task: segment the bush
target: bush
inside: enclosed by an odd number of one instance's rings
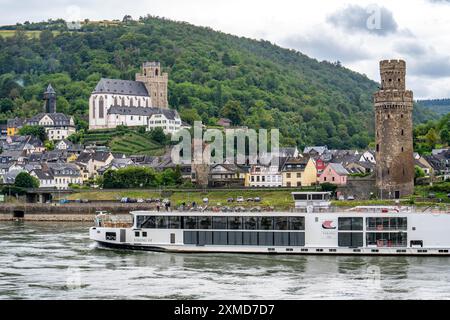
[[[443,182],[439,183],[436,183],[428,189],[430,190],[430,191],[446,193],[450,193],[450,182]]]
[[[337,187],[338,186],[327,182],[326,183],[322,183],[321,186],[322,191],[329,192],[331,192],[333,195],[336,191]]]
[[[20,172],[16,177],[15,181],[14,186],[21,188],[39,188],[39,184],[40,184],[38,179],[32,176],[27,172]]]

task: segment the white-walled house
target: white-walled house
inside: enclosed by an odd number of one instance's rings
[[[282,187],[282,175],[279,169],[279,165],[271,165],[267,166],[261,165],[253,165],[250,170],[250,172],[247,176],[245,183],[245,186],[250,187]]]
[[[40,183],[40,188],[53,188],[61,190],[68,189],[71,184],[82,184],[83,180],[81,176],[80,169],[75,164],[61,163],[48,163],[41,169],[35,169],[30,172],[30,174],[38,179]]]
[[[76,132],[76,128],[75,123],[73,117],[66,115],[62,113],[41,113],[36,115],[27,121],[26,124],[32,126],[40,126],[44,127],[47,134],[49,140],[57,141],[65,139]]]

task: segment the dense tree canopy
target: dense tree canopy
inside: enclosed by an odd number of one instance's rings
[[[183,120],[190,123],[200,119],[207,124],[213,124],[219,117],[226,116],[236,124],[268,128],[280,128],[283,144],[296,144],[301,147],[308,144],[325,144],[333,148],[365,147],[373,138],[373,114],[372,95],[377,89],[377,84],[365,76],[344,68],[338,63],[320,62],[293,50],[284,49],[265,41],[258,41],[226,34],[184,23],[149,17],[133,20],[126,16],[123,22],[85,23],[80,31],[68,31],[63,20],[51,20],[46,23],[28,24],[6,27],[2,29],[20,29],[11,37],[0,40],[0,120],[16,116],[30,116],[42,110],[42,94],[46,86],[51,83],[59,95],[57,103],[57,109],[75,116],[78,126],[86,128],[85,116],[88,111],[88,97],[101,77],[133,79],[143,61],[160,61],[163,67],[169,74],[169,104],[180,112]],[[422,108],[415,108],[415,120],[422,121],[428,117]],[[26,30],[43,30],[38,37],[27,37]]]
[[[38,188],[40,183],[38,179],[32,176],[27,172],[20,172],[16,177],[14,185],[15,187],[24,188]]]
[[[112,189],[117,188],[150,188],[162,186],[173,186],[183,184],[180,167],[173,169],[167,169],[162,172],[155,172],[152,168],[144,167],[128,167],[122,169],[106,171],[103,176],[103,187]]]
[[[435,148],[446,147],[450,146],[450,113],[435,121],[428,121],[427,123],[421,124],[415,127],[414,132],[414,136],[415,150],[421,154],[425,153],[429,153]]]
[[[46,132],[44,127],[40,126],[31,126],[25,125],[19,130],[19,134],[22,135],[30,135],[38,138],[42,141],[45,141],[46,139]]]

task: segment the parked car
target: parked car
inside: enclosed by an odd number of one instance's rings
[[[202,199],[203,201],[203,203],[208,203],[209,201],[210,200],[206,197]]]
[[[247,198],[247,202],[252,202],[255,200],[252,198]]]
[[[344,201],[345,199],[346,198],[342,195],[341,194],[338,198],[339,201]]]
[[[128,199],[129,198],[124,197],[120,199],[120,202],[123,203],[127,203]]]
[[[352,195],[351,195],[347,197],[347,200],[351,201],[355,200],[355,197]]]
[[[434,199],[436,197],[435,193],[429,193],[428,196],[429,199]]]
[[[234,202],[234,199],[231,197],[227,199],[228,204],[229,203]]]
[[[244,202],[244,198],[242,196],[238,196],[240,197],[237,197],[236,201],[239,203],[240,203]]]
[[[256,202],[261,202],[261,198],[259,197],[255,197],[254,200]]]
[[[81,199],[81,202],[84,203],[89,203],[89,200],[87,199]]]
[[[144,199],[139,198],[138,200],[137,198],[137,203],[144,203]]]
[[[128,198],[127,201],[127,203],[137,203],[137,200],[133,198]]]
[[[148,203],[152,203],[154,200],[150,198],[149,199],[145,199],[145,202]]]

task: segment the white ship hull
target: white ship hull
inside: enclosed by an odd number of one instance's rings
[[[124,228],[98,226],[90,228],[90,238],[103,246],[125,249],[193,253],[236,253],[259,254],[294,254],[339,255],[395,255],[448,256],[450,251],[450,213],[422,213],[400,212],[378,213],[345,212],[339,213],[197,213],[162,213],[141,211],[133,213],[135,222],[132,227]],[[272,219],[272,224],[266,229],[246,229],[245,221],[251,217],[257,219]],[[170,228],[170,222],[163,228],[152,227],[146,229],[144,217],[164,221],[181,221],[177,228]],[[211,218],[211,229],[185,227],[182,222],[195,216],[198,222]],[[219,221],[228,221],[223,229],[216,228],[213,222],[216,216]],[[241,229],[233,229],[230,221],[235,219],[242,222]],[[303,223],[294,226],[292,222],[300,219]],[[279,224],[285,220],[289,227]],[[139,225],[139,221],[144,221],[144,225]],[[289,229],[292,224],[296,229]]]

